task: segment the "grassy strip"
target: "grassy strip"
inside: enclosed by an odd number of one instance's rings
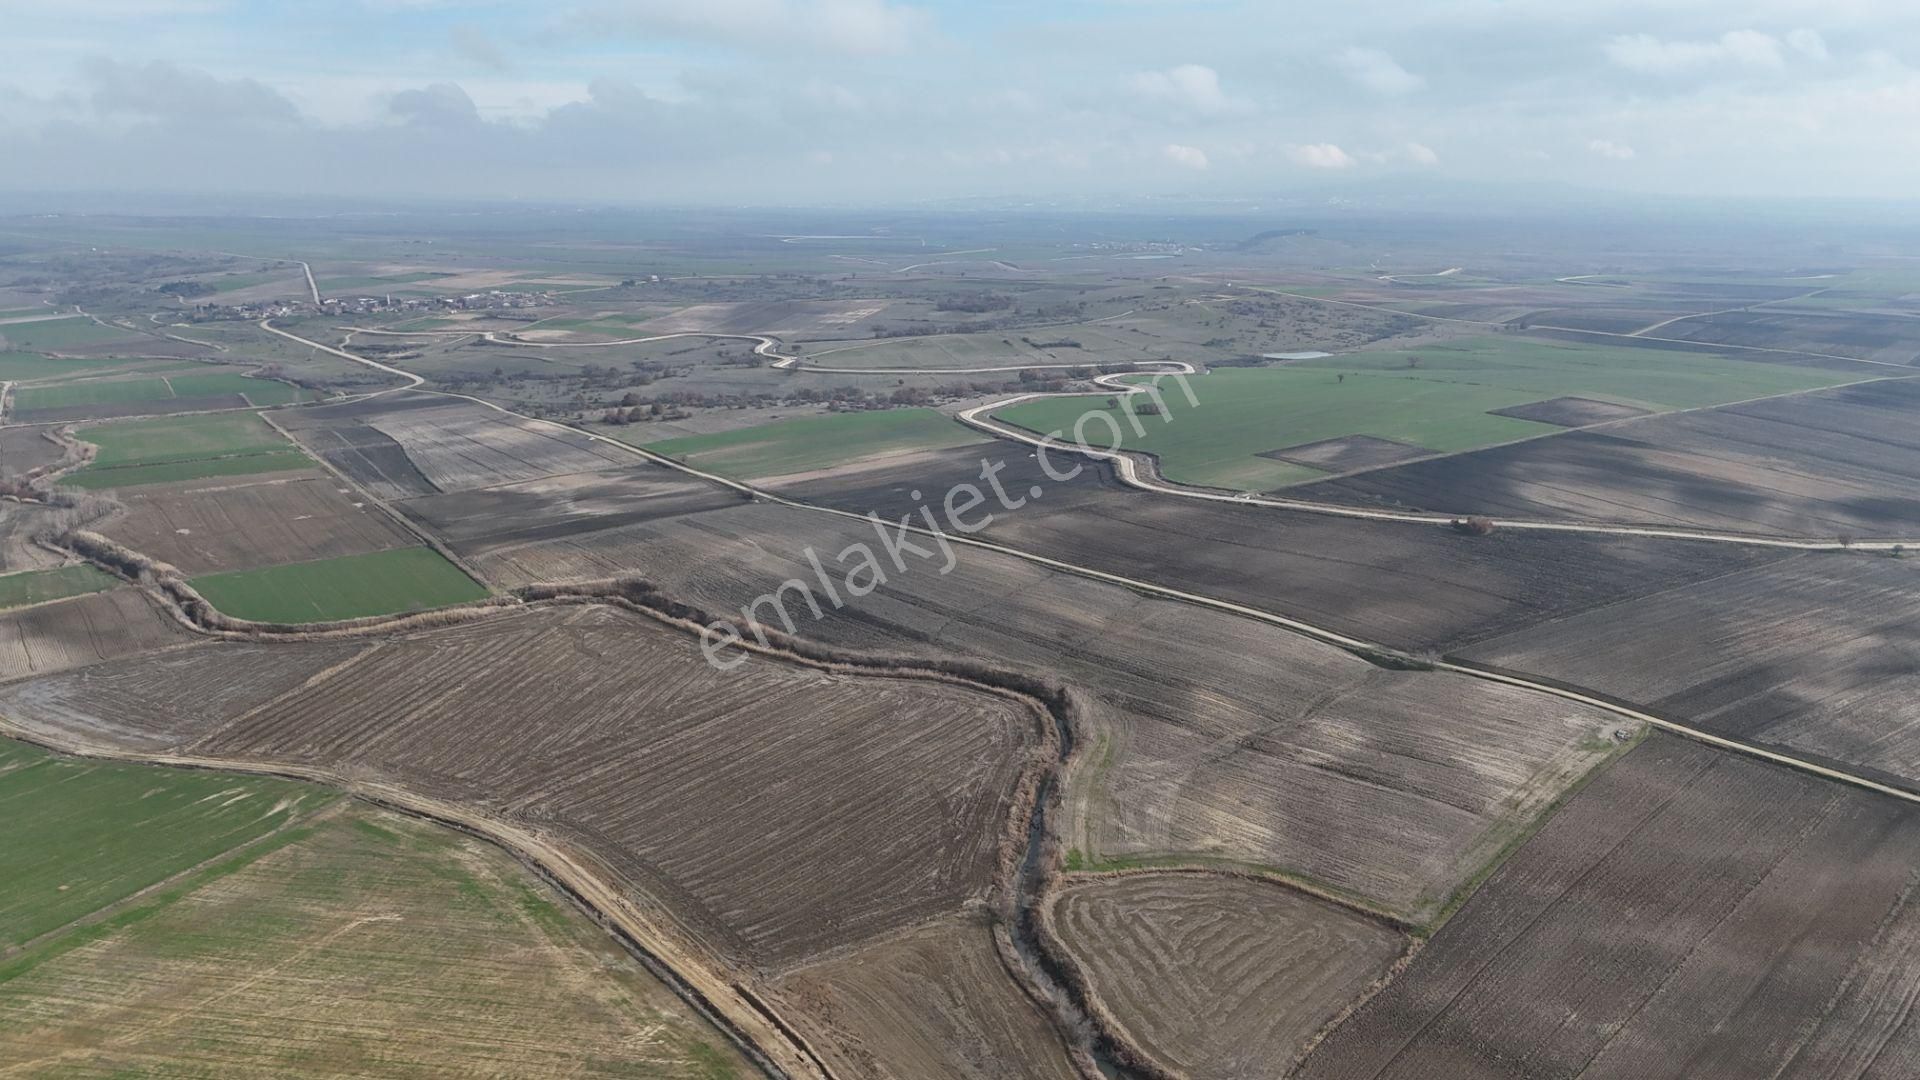
[[[231,617],[264,622],[287,623],[320,622],[425,610],[485,598],[489,592],[431,548],[407,548],[250,570],[213,574],[191,579],[190,584],[218,610]]]
[[[88,565],[75,565],[53,569],[0,575],[0,610],[101,591],[118,584],[115,578]]]
[[[303,452],[289,449],[271,452],[200,460],[106,468],[89,468],[73,474],[61,482],[67,485],[87,489],[122,487],[226,476],[246,475],[311,467],[314,463]]]

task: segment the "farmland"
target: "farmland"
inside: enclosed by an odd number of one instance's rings
[[[931,409],[896,409],[787,420],[736,431],[644,443],[648,450],[715,472],[747,480],[809,471],[876,456],[979,444],[987,441],[978,433]]]
[[[1270,884],[1216,874],[1146,874],[1104,878],[1070,885],[1050,903],[1048,916],[1054,936],[1092,995],[1100,1001],[1104,1022],[1122,1031],[1146,1059],[1174,1075],[1232,1080],[1276,1076],[1319,1030],[1388,971],[1409,944],[1398,932],[1335,906]]]
[[[73,349],[106,344],[118,345],[144,341],[141,335],[121,328],[101,325],[82,315],[5,325],[4,331],[10,345],[15,348],[47,352],[63,352]]]
[[[1220,369],[1186,380],[1199,404],[1191,404],[1174,383],[1162,384],[1166,414],[1144,420],[1145,437],[1126,431],[1126,448],[1154,455],[1168,479],[1205,486],[1256,489],[1280,486],[1304,478],[1295,465],[1277,465],[1262,454],[1340,437],[1366,435],[1450,453],[1553,433],[1560,426],[1499,413],[1544,400],[1576,395],[1649,410],[1696,407],[1847,382],[1837,373],[1686,353],[1483,338],[1438,344],[1407,351],[1368,352],[1266,368]],[[1003,419],[1035,431],[1070,430],[1097,397],[1028,403],[1001,411]],[[1119,407],[1137,408],[1137,397]]]
[[[1885,558],[1810,555],[1663,593],[1626,608],[1606,608],[1476,646],[1467,656],[1501,666],[1534,672],[1645,704],[1661,715],[1685,719],[1709,730],[1912,782],[1920,781],[1920,738],[1911,717],[1920,679],[1912,659],[1913,642],[1920,636],[1920,564]]]
[[[17,744],[0,743],[0,798],[10,821],[0,851],[11,872],[0,895],[0,931],[10,954],[0,964],[0,1059],[37,1070],[174,1075],[196,1072],[265,1077],[318,1069],[454,1076],[479,1068],[530,1076],[623,1076],[638,1061],[654,1076],[708,1078],[745,1075],[743,1063],[628,956],[504,855],[480,843],[398,815],[334,803],[334,796],[282,781],[63,760]]]
[[[1087,693],[1093,747],[1072,777],[1069,843],[1085,861],[1163,859],[1234,864],[1298,880],[1418,921],[1433,917],[1453,893],[1581,775],[1610,753],[1615,725],[1602,715],[1451,677],[1387,671],[1277,629],[1057,573],[991,553],[971,551],[943,576],[932,567],[892,576],[878,591],[816,621],[794,600],[800,633],[849,647],[937,656],[959,653],[1025,670],[1044,665]],[[810,574],[804,552],[830,553],[875,536],[871,528],[771,506],[745,506],[517,548],[480,561],[503,584],[639,571],[712,610],[738,610],[773,583]]]
[[[938,915],[985,896],[994,878],[1016,787],[1039,751],[1039,719],[1016,701],[974,690],[910,679],[836,676],[763,657],[732,673],[707,666],[693,637],[616,609],[589,606],[540,609],[386,640],[341,663],[340,644],[281,645],[274,651],[302,657],[308,683],[301,695],[280,699],[275,687],[298,677],[295,660],[265,681],[254,676],[258,659],[226,648],[212,654],[195,678],[231,690],[217,712],[193,708],[151,670],[112,666],[12,688],[5,711],[17,724],[117,739],[116,730],[139,729],[142,746],[171,736],[221,758],[314,765],[411,785],[425,794],[539,822],[592,853],[630,894],[666,904],[695,945],[727,963],[771,970]],[[745,804],[733,800],[745,789],[762,794]],[[756,728],[769,737],[742,742]]]
[[[0,574],[0,610],[101,591],[116,584],[118,580],[85,564],[51,569]]]
[[[333,798],[319,790],[287,782],[207,773],[159,773],[147,767],[68,760],[16,742],[0,740],[0,807],[5,807],[9,826],[0,837],[0,852],[9,871],[0,887],[0,947],[9,952],[59,931],[79,919],[268,835],[308,815]],[[22,959],[10,956],[0,969],[0,981],[19,972]]]
[[[430,547],[405,547],[394,549],[192,577],[190,584],[218,610],[234,618],[273,623],[321,622],[429,609],[484,598],[488,591]]]
[[[1866,1061],[1903,1075],[1920,1056],[1907,1006],[1915,991],[1916,910],[1909,901],[1915,860],[1920,858],[1920,821],[1908,805],[1657,735],[1596,780],[1496,873],[1400,976],[1319,1046],[1296,1075],[1306,1080],[1576,1075],[1742,1080],[1790,1065],[1787,1075],[1876,1075]]]
[[[131,655],[192,640],[188,632],[142,593],[131,589],[118,589],[0,613],[0,680],[47,673]]]
[[[222,476],[249,475],[311,466],[311,461],[257,415],[236,413],[101,424],[80,429],[79,438],[100,447],[94,462],[63,480],[82,488],[112,488]]]
[[[282,563],[303,562],[414,545],[418,541],[380,510],[361,501],[331,477],[308,470],[232,478],[145,485],[120,492],[117,497],[127,510],[103,528],[110,538],[192,575]]]
[[[1293,495],[1322,501],[1412,507],[1445,512],[1695,526],[1743,532],[1814,536],[1903,534],[1920,515],[1911,479],[1920,468],[1920,440],[1913,436],[1914,417],[1920,413],[1920,382],[1890,381],[1644,421],[1606,432],[1587,432],[1393,468],[1299,488]]]

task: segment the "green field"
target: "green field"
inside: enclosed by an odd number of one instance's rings
[[[25,411],[135,401],[166,402],[170,400],[243,394],[255,405],[277,405],[301,400],[307,392],[288,384],[268,379],[251,378],[235,373],[156,375],[136,377],[62,382],[58,385],[20,388],[15,393],[15,409]],[[48,361],[52,364],[69,363],[73,361]]]
[[[133,331],[100,325],[85,317],[75,316],[60,319],[0,325],[0,334],[4,335],[12,347],[36,350],[58,350],[64,348],[138,339],[142,336]]]
[[[192,578],[191,585],[221,612],[233,617],[265,622],[294,623],[319,622],[430,609],[486,597],[489,592],[431,548],[408,548]]]
[[[6,821],[0,841],[0,946],[15,947],[260,837],[329,802],[334,797],[315,788],[284,781],[73,760],[0,739],[0,811]],[[0,982],[19,961],[0,960]]]
[[[233,394],[243,394],[255,405],[274,405],[301,401],[313,395],[297,387],[270,379],[254,378],[235,373],[175,375],[168,378],[174,396],[180,398],[206,397]]]
[[[66,479],[67,484],[88,488],[124,486],[216,476],[237,475],[307,467],[313,462],[257,415],[242,412],[99,424],[80,429],[79,438],[100,447],[94,462]]]
[[[118,583],[114,577],[87,565],[81,564],[48,570],[28,571],[0,575],[0,610],[105,590]]]
[[[32,1076],[534,1075],[596,1077],[639,1075],[714,1080],[750,1074],[731,1049],[593,923],[558,899],[509,856],[479,840],[290,781],[75,760],[0,740],[0,868],[0,1062]]]
[[[34,353],[7,351],[0,351],[0,380],[21,381],[64,378],[96,372],[101,370],[137,366],[146,362],[124,358],[58,359]]]
[[[1490,411],[1573,394],[1661,411],[1724,403],[1850,381],[1850,374],[1663,350],[1563,344],[1506,338],[1481,338],[1401,351],[1360,353],[1266,368],[1222,368],[1188,380],[1200,405],[1191,407],[1177,385],[1166,384],[1167,417],[1140,417],[1147,435],[1138,438],[1124,419],[1125,448],[1156,454],[1166,477],[1179,482],[1248,490],[1268,489],[1324,475],[1310,468],[1257,456],[1265,452],[1354,434],[1398,440],[1442,452],[1460,451],[1566,430],[1552,425],[1492,415]],[[1031,402],[1001,411],[1000,418],[1033,430],[1071,432],[1078,417],[1106,404],[1101,398],[1089,397]],[[1104,445],[1112,438],[1107,424],[1095,422],[1086,428],[1089,444]]]
[[[833,466],[883,453],[956,447],[987,441],[980,433],[933,409],[912,408],[857,412],[791,419],[724,433],[683,437],[642,444],[648,449],[714,472],[743,479],[783,475]],[[628,429],[610,428],[608,432],[618,437]]]

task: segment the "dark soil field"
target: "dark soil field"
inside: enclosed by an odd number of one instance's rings
[[[1920,576],[1920,562],[1875,556],[1810,555],[1675,590],[1625,606],[1587,613],[1474,647],[1468,656],[1507,668],[1542,674],[1645,705],[1656,714],[1691,722],[1716,732],[1920,784]]]
[[[1910,805],[1664,736],[1655,736],[1594,781],[1491,877],[1402,974],[1322,1043],[1295,1075],[1313,1080],[1599,1077],[1641,1080],[1750,1080],[1754,1077],[1910,1076],[1920,1067],[1920,1029],[1909,1006],[1920,990],[1920,911],[1912,902],[1915,864],[1920,862],[1920,814]]]
[[[1010,448],[993,457],[1008,462],[1000,481],[1012,495],[1040,487],[1042,496],[1018,510],[1001,513],[982,536],[1028,551],[1277,612],[1385,644],[1412,650],[1450,648],[1561,616],[1777,559],[1780,554],[1723,545],[1686,545],[1629,538],[1506,532],[1477,538],[1434,526],[1365,522],[1259,507],[1200,502],[1122,488],[1091,467],[1069,484],[1053,483],[1024,451]],[[919,505],[910,492],[945,494],[957,482],[980,482],[980,452],[956,450],[947,468],[918,467],[905,474],[882,468],[788,489],[794,498],[897,519]]]
[[[1920,363],[1920,321],[1910,317],[1879,316],[1857,312],[1812,313],[1762,310],[1712,315],[1677,323],[1658,331],[1661,336],[1780,349],[1796,349],[1899,364]]]
[[[263,671],[258,651],[222,647],[191,658],[192,679],[174,658],[95,668],[55,682],[17,687],[6,710],[14,723],[121,740],[150,748],[158,737],[217,758],[321,766],[391,782],[552,831],[605,865],[638,905],[661,913],[736,973],[775,971],[983,900],[996,874],[1016,787],[1042,748],[1041,718],[1013,699],[929,681],[836,675],[763,657],[731,673],[708,667],[693,636],[614,608],[591,605],[544,608],[385,640],[343,658],[339,644],[276,645],[304,662],[305,689],[294,697],[278,695],[302,674],[291,658]],[[176,693],[183,680],[224,694],[209,710],[194,693]]]
[[[1417,920],[1431,916],[1453,892],[1573,781],[1610,752],[1613,722],[1598,713],[1452,676],[1388,671],[1270,626],[1050,571],[1009,557],[976,550],[965,552],[950,573],[912,564],[874,593],[813,619],[800,600],[789,598],[801,635],[855,648],[976,657],[1066,680],[1087,696],[1091,732],[1070,786],[1072,812],[1067,841],[1087,862],[1168,855],[1268,868]],[[775,506],[757,504],[532,545],[480,559],[481,571],[502,584],[640,572],[711,610],[736,610],[790,578],[812,580],[808,548],[827,565],[852,542],[879,543],[869,525]]]
[[[5,427],[0,429],[0,478],[19,475],[58,461],[64,456],[63,446],[48,437],[45,429]]]
[[[1307,466],[1329,472],[1339,472],[1385,466],[1430,454],[1426,448],[1394,440],[1362,435],[1356,435],[1263,452],[1259,456]]]
[[[1036,1080],[1070,1080],[1078,1074],[1069,1065],[1062,1039],[1038,1008],[1009,977],[997,954],[988,927],[976,919],[958,918],[939,921],[874,946],[797,970],[780,980],[776,994],[800,1016],[803,1033],[839,1076],[867,1078],[949,1077],[955,1080],[1003,1080],[1014,1077]]]
[[[569,474],[412,499],[396,504],[401,511],[445,541],[463,556],[480,556],[503,548],[739,504],[745,497],[635,457],[627,467]]]
[[[1440,512],[1672,525],[1803,536],[1901,536],[1920,531],[1920,381],[1874,383],[1773,400],[1643,420],[1601,432],[1577,432],[1288,489],[1299,498],[1363,505],[1392,505]]]
[[[1385,975],[1410,944],[1402,934],[1378,922],[1286,888],[1238,877],[1190,873],[1128,875],[1072,883],[1050,903],[1047,916],[1052,932],[1100,1007],[1103,1023],[1115,1028],[1146,1058],[1173,1075],[1214,1080],[1257,1080],[1278,1076],[1318,1031]]]
[[[391,500],[434,494],[438,492],[407,456],[404,449],[389,436],[368,425],[342,421],[339,427],[285,425],[298,443],[379,498]]]
[[[1509,408],[1494,410],[1494,414],[1573,428],[1604,422],[1648,415],[1650,410],[1615,403],[1579,397],[1569,396]]]
[[[69,669],[192,641],[190,633],[137,590],[121,589],[0,613],[0,681]]]
[[[125,490],[117,498],[127,509],[100,530],[125,545],[192,574],[239,569],[365,553],[418,544],[418,540],[381,511],[325,473],[306,471],[142,486]]]

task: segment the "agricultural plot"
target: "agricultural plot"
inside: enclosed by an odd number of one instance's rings
[[[333,796],[313,788],[284,781],[197,772],[158,772],[148,767],[70,760],[10,740],[0,740],[0,807],[6,807],[8,828],[0,832],[0,862],[9,868],[0,893],[0,987],[37,959],[33,944],[57,931],[73,934],[72,923],[276,831],[327,804]],[[28,945],[25,956],[8,954]]]
[[[247,569],[274,564],[304,562],[415,545],[419,542],[381,510],[358,500],[358,496],[324,473],[305,471],[219,481],[198,480],[172,484],[153,484],[129,489],[118,496],[126,511],[114,517],[99,530],[124,545],[191,574]]]
[[[44,422],[201,411],[284,404],[303,400],[309,393],[287,383],[229,373],[210,374],[138,375],[128,377],[75,379],[16,389],[14,408],[20,422]]]
[[[1410,944],[1401,933],[1352,912],[1273,884],[1217,874],[1133,874],[1070,883],[1050,900],[1045,914],[1050,932],[1106,1025],[1155,1066],[1172,1076],[1248,1080],[1278,1076],[1318,1032],[1385,975]]]
[[[55,928],[0,964],[0,1057],[19,1069],[118,1075],[279,1077],[298,1073],[405,1072],[410,1075],[623,1076],[637,1067],[656,1077],[718,1078],[749,1075],[744,1062],[608,938],[496,849],[409,818],[352,805],[315,814],[332,796],[294,784],[205,773],[63,761],[0,743],[0,802],[11,808],[0,854],[11,871],[0,905],[8,945],[17,942],[23,897],[41,922],[80,913],[98,920]]]
[[[208,574],[192,578],[189,583],[219,611],[234,618],[273,623],[321,622],[427,610],[484,598],[489,592],[440,554],[428,547],[399,548],[251,569]]]
[[[146,361],[124,358],[61,358],[32,353],[0,350],[0,380],[19,382],[57,380],[97,374],[104,371],[143,365]],[[4,328],[0,328],[0,334],[4,334]]]
[[[7,574],[23,571],[45,570],[62,565],[66,560],[65,554],[46,549],[37,541],[40,536],[55,528],[59,519],[59,513],[40,505],[0,500],[0,573]]]
[[[980,536],[1033,553],[1289,615],[1383,644],[1410,650],[1445,649],[1531,625],[1537,621],[1662,590],[1679,584],[1782,558],[1784,553],[1730,545],[1682,545],[1646,539],[1501,531],[1477,538],[1438,526],[1357,521],[1271,508],[1163,496],[1120,486],[1092,462],[1068,482],[1057,482],[1018,446],[989,460],[1005,466],[995,477],[1010,497],[1030,500],[1012,511],[986,495],[993,520]],[[848,472],[782,491],[797,499],[897,521],[920,506],[911,491],[946,493],[962,483],[984,484],[980,454],[960,449],[938,464],[922,459],[903,469],[884,462],[863,472]],[[1075,467],[1063,453],[1051,460],[1055,473]]]
[[[122,487],[223,476],[236,476],[308,467],[313,463],[260,417],[247,413],[175,417],[87,426],[79,431],[79,438],[100,448],[94,462],[63,480],[74,486],[90,488]]]
[[[144,343],[153,340],[133,331],[99,324],[84,316],[72,316],[8,324],[2,329],[11,347],[25,350],[62,353],[72,350],[108,345],[123,345],[134,342]]]
[[[1011,699],[937,682],[830,674],[764,657],[728,673],[709,667],[692,635],[604,606],[556,606],[382,640],[343,664],[336,644],[276,646],[304,657],[309,682],[299,695],[275,697],[276,680],[253,680],[251,653],[221,648],[194,677],[240,686],[209,715],[168,689],[182,674],[150,679],[137,668],[101,666],[68,678],[13,688],[5,709],[17,724],[116,739],[131,727],[144,747],[164,733],[210,756],[327,767],[528,822],[593,857],[639,907],[671,922],[739,974],[774,971],[948,913],[984,896],[997,874],[1018,787],[1044,747],[1041,717]]]
[[[644,443],[647,449],[706,470],[746,480],[807,472],[872,457],[988,443],[991,439],[932,409],[915,408],[859,412],[786,420],[747,429]]]
[[[64,447],[44,430],[0,427],[0,479],[31,472],[59,461],[65,454]]]
[[[1702,342],[1727,343],[1773,349],[1800,350],[1898,364],[1920,363],[1920,339],[1912,317],[1871,315],[1859,312],[1820,313],[1761,310],[1719,314],[1678,322],[1659,331],[1662,335]]]
[[[143,593],[130,589],[118,589],[81,597],[0,613],[0,680],[54,672],[193,641],[192,635]]]
[[[778,994],[794,1003],[809,1040],[837,1075],[865,1077],[950,1077],[959,1080],[998,1080],[1014,1076],[1036,1080],[1069,1080],[1079,1074],[1069,1065],[1063,1040],[1040,1010],[1012,981],[998,957],[987,925],[964,918],[938,921],[874,947],[799,970],[780,980]]]
[[[117,579],[84,564],[60,568],[0,574],[0,609],[18,607],[102,591],[119,583]]]
[[[1915,478],[1920,476],[1920,383],[1878,382],[1793,397],[1641,421],[1607,432],[1584,432],[1373,472],[1298,488],[1290,493],[1313,500],[1526,518],[1571,518],[1809,537],[1910,535],[1920,531],[1920,498],[1914,497]]]
[[[1487,881],[1404,972],[1323,1042],[1295,1074],[1305,1080],[1579,1075],[1710,1080],[1785,1077],[1908,1075],[1920,1066],[1920,1031],[1908,1006],[1920,989],[1920,914],[1911,901],[1913,869],[1920,857],[1920,824],[1911,805],[1668,737],[1655,736],[1589,785]]]
[[[885,299],[809,301],[774,301],[698,304],[638,324],[637,329],[645,333],[676,333],[692,331],[751,334],[819,340],[868,336],[867,322],[885,311],[891,303]]]
[[[435,494],[439,491],[412,462],[398,442],[371,426],[340,420],[333,426],[308,426],[293,422],[285,425],[296,441],[377,498],[392,500]]]
[[[364,413],[359,419],[397,442],[427,481],[440,491],[457,491],[571,473],[603,470],[611,464],[626,465],[634,460],[632,454],[593,437],[499,413],[471,403],[423,398],[402,398],[392,408]]]
[[[1512,409],[1575,395],[1642,411],[1695,407],[1846,382],[1838,373],[1670,351],[1561,344],[1506,338],[1482,338],[1436,344],[1409,351],[1375,352],[1294,362],[1282,367],[1219,370],[1184,380],[1197,404],[1172,380],[1135,380],[1162,387],[1162,416],[1141,418],[1142,437],[1128,417],[1113,418],[1127,449],[1153,455],[1168,479],[1205,486],[1258,489],[1299,481],[1298,465],[1277,465],[1269,459],[1293,448],[1359,434],[1452,453],[1561,431],[1559,418],[1544,422],[1514,417]],[[1036,401],[1000,410],[1000,418],[1037,432],[1072,431],[1089,408],[1100,408],[1101,398],[1090,397]],[[1111,403],[1109,411],[1138,409],[1139,397]],[[1105,445],[1108,426],[1090,428]]]
[[[567,474],[411,499],[395,506],[465,558],[522,545],[596,530],[630,525],[737,504],[745,497],[637,458],[628,467]]]
[[[1590,612],[1477,646],[1466,655],[1500,666],[1542,674],[1642,704],[1658,714],[1697,723],[1713,731],[1887,776],[1909,784],[1920,782],[1920,666],[1913,649],[1920,636],[1920,564],[1884,558],[1811,555],[1666,592],[1623,608]]]
[[[1102,867],[1169,861],[1229,864],[1281,875],[1418,922],[1427,919],[1573,782],[1612,752],[1615,724],[1599,713],[1453,676],[1388,671],[1273,627],[1062,574],[990,552],[969,551],[943,576],[933,562],[896,575],[871,594],[837,607],[821,596],[824,617],[816,621],[798,598],[787,598],[799,633],[832,644],[872,651],[969,656],[1062,680],[1085,694],[1089,730],[1070,781],[1063,839],[1079,865]],[[533,545],[480,560],[482,571],[505,584],[638,572],[711,611],[735,611],[788,578],[813,581],[809,549],[828,567],[852,542],[879,543],[867,524],[756,504]]]

